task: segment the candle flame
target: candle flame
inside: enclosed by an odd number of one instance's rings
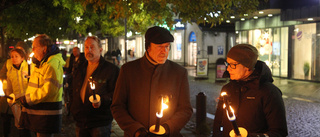
[[[34,54],[33,52],[29,55],[29,60],[28,58],[27,62],[29,65],[32,63],[32,58]]]
[[[236,120],[236,119],[233,108],[230,106],[229,106],[232,113],[233,114],[231,118],[229,115],[228,109],[227,111],[226,109],[227,115],[229,120],[232,121]]]
[[[91,80],[90,82],[90,86],[93,91],[95,89],[95,85]]]
[[[163,110],[168,108],[168,105],[166,104],[168,101],[168,100],[167,98],[164,102],[164,98],[162,96],[161,103],[161,110],[159,114],[157,111],[156,115],[158,118],[162,118],[163,116]]]
[[[95,90],[95,86],[92,76],[90,76],[88,80],[89,80],[89,83],[92,90]]]
[[[32,53],[34,52],[30,53],[29,57],[33,57],[34,53]]]
[[[5,95],[3,89],[3,84],[1,79],[0,82],[0,96],[4,96]]]
[[[225,92],[221,92],[221,96],[223,97],[224,96],[228,94]]]

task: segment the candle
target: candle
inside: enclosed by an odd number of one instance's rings
[[[155,132],[158,132],[160,127],[160,119],[162,118],[157,117],[156,119]]]
[[[90,86],[93,93],[93,99],[96,100],[97,100],[96,97],[95,89],[95,85],[93,80],[91,76],[89,79]]]
[[[163,116],[163,110],[168,108],[168,105],[165,103],[169,100],[164,101],[164,99],[162,96],[161,98],[160,113],[157,112],[156,114],[157,118],[156,121],[155,130],[153,131],[158,132],[159,131],[160,125],[160,120]]]
[[[221,96],[223,99],[224,105],[223,103],[223,108],[227,109],[226,110],[227,116],[230,122],[232,123],[234,131],[237,136],[240,136],[240,132],[236,122],[236,116],[235,116],[233,108],[229,105],[229,102],[227,97],[227,93],[225,92],[221,92]]]
[[[30,78],[31,73],[30,75],[31,71],[31,68],[32,58],[34,54],[33,52],[29,55],[29,59],[27,60],[28,66],[28,82]]]
[[[232,113],[232,116],[230,116],[228,111],[230,111],[228,109],[226,110],[229,121],[231,121],[231,122],[233,126],[234,131],[237,136],[240,136],[240,132],[236,122],[236,117],[234,113],[234,111],[230,105],[229,109],[230,108],[231,113],[232,111],[231,115]]]

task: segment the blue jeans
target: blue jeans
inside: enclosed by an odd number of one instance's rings
[[[111,131],[111,123],[107,126],[92,128],[82,128],[76,127],[76,137],[110,137]]]

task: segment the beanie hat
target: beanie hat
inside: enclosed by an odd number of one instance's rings
[[[146,51],[150,45],[150,43],[160,44],[169,42],[173,42],[174,40],[174,38],[170,32],[166,29],[161,27],[155,26],[150,28],[149,28],[145,34],[145,40],[146,46],[145,44]]]
[[[250,69],[253,69],[257,61],[258,56],[258,52],[256,48],[253,46],[249,44],[240,44],[231,48],[227,55],[227,57],[232,59],[236,61],[246,67]]]

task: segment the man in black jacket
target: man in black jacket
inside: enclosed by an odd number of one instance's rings
[[[73,73],[77,71],[77,70],[86,60],[84,53],[80,53],[80,49],[78,47],[74,47],[72,51],[73,51],[72,55],[71,55],[68,67],[66,71],[66,81],[67,85],[65,91],[64,89],[65,94],[64,96],[66,107],[67,105],[68,114],[69,116],[69,112],[71,104],[70,100],[72,100],[72,83]]]
[[[74,73],[73,78],[73,97],[72,101],[71,112],[76,122],[76,137],[85,137],[89,136],[94,137],[109,137],[111,132],[111,125],[113,118],[110,110],[110,106],[112,101],[113,94],[115,86],[119,72],[119,68],[112,64],[104,60],[104,58],[100,55],[102,50],[101,44],[99,39],[94,36],[89,36],[85,41],[85,56],[87,60],[84,64],[80,66],[78,70]],[[91,88],[92,84],[94,84],[94,88]],[[96,99],[93,98],[96,96]]]

